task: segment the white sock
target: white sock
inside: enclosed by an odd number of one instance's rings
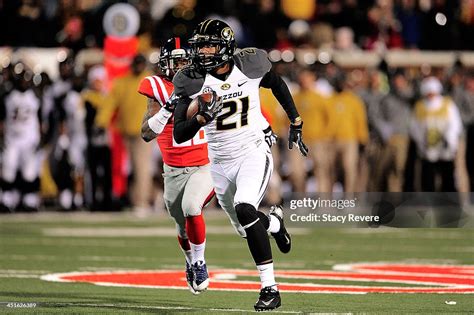
[[[198,261],[202,261],[205,262],[204,256],[205,250],[205,245],[206,241],[202,242],[204,243],[198,244],[192,244],[194,243],[190,242],[189,241],[190,245],[192,253],[192,262],[193,264]]]
[[[277,289],[274,273],[273,263],[267,263],[269,264],[257,265],[257,269],[258,269],[261,282],[261,288],[272,286],[276,291]]]
[[[185,250],[181,248],[185,257],[185,258],[187,262],[187,263],[191,265],[192,263],[192,251],[190,250]]]
[[[277,233],[280,229],[280,225],[281,225],[279,220],[273,215],[269,215],[269,227],[267,230],[268,232],[273,233]]]

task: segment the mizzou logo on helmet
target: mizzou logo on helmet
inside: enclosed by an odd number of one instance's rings
[[[229,27],[226,27],[222,29],[221,34],[222,38],[226,40],[230,40],[234,38],[234,34],[233,30]]]

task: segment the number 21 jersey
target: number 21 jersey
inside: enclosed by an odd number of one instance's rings
[[[265,51],[254,48],[246,48],[235,53],[232,59],[233,66],[225,81],[208,74],[203,74],[192,68],[187,68],[177,73],[173,81],[175,88],[175,93],[180,96],[185,96],[193,99],[203,93],[205,89],[211,88],[222,98],[223,108],[216,118],[204,127],[207,134],[209,155],[213,161],[225,161],[239,158],[260,145],[263,141],[264,136],[263,131],[268,125],[261,112],[259,93],[260,82],[265,74],[272,68]]]

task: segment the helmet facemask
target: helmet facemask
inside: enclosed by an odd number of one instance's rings
[[[160,70],[171,80],[178,71],[183,68],[191,64],[191,59],[186,50],[184,49],[174,49],[169,53],[160,55],[159,66]]]
[[[221,66],[227,62],[232,58],[236,46],[233,32],[231,28],[221,21],[213,20],[206,20],[198,26],[193,35],[188,41],[191,47],[191,51],[193,59],[193,63],[198,67],[208,72],[213,70]],[[215,47],[215,53],[205,53],[201,51],[207,47]],[[201,24],[208,25],[210,27],[200,27]]]

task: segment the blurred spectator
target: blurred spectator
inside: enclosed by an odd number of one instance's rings
[[[469,103],[473,101],[469,99],[469,93],[466,89],[466,85],[464,73],[461,64],[457,63],[452,67],[448,80],[448,88],[447,90],[450,96],[458,107],[463,125],[461,138],[460,138],[455,164],[455,173],[459,192],[469,192],[469,176],[467,168],[466,157],[467,134],[470,126],[474,119],[474,106]]]
[[[52,174],[56,182],[59,192],[59,201],[60,207],[64,210],[69,210],[82,207],[84,200],[83,191],[85,164],[84,158],[87,141],[84,122],[85,116],[85,111],[82,104],[80,93],[83,87],[82,77],[74,76],[71,79],[71,89],[66,92],[57,104],[61,112],[59,123],[58,136],[56,140],[52,154],[52,163],[57,164],[51,169],[55,171]]]
[[[164,42],[169,38],[175,36],[184,38],[188,38],[190,37],[195,26],[204,19],[203,12],[199,12],[199,7],[196,6],[197,2],[196,0],[179,0],[176,5],[167,11],[162,19],[156,22],[154,29],[153,42],[156,44]],[[213,12],[205,12],[209,14]]]
[[[111,159],[109,127],[112,115],[112,100],[107,94],[107,74],[104,66],[94,66],[89,70],[88,77],[89,89],[82,92],[82,97],[86,111],[85,126],[88,140],[87,153],[87,160],[89,172],[91,180],[91,201],[90,208],[93,210],[105,210],[107,211],[112,209],[112,178]]]
[[[330,173],[336,176],[339,174],[338,161],[341,160],[344,182],[344,192],[364,191],[365,187],[356,187],[356,182],[358,174],[357,168],[359,161],[359,150],[367,144],[368,140],[368,128],[365,107],[362,100],[352,91],[351,87],[344,74],[340,73],[335,84],[336,92],[334,96],[330,99],[330,103],[335,114],[333,137],[334,137],[334,155],[331,159]],[[333,182],[338,178],[333,178]]]
[[[354,33],[352,29],[348,27],[341,27],[336,30],[335,35],[335,43],[334,48],[340,50],[358,50],[359,48],[354,42]]]
[[[142,53],[148,53],[152,48],[152,41],[154,21],[152,20],[151,11],[151,7],[150,0],[138,0],[136,4],[137,11],[139,12],[140,20],[140,26],[137,35],[139,39],[139,44],[138,51]]]
[[[396,14],[397,18],[400,22],[401,29],[401,33],[403,40],[404,46],[407,48],[418,48],[419,46],[421,35],[422,18],[421,13],[418,9],[415,0],[402,0],[400,4],[396,9]]]
[[[59,193],[58,200],[61,209],[70,210],[83,205],[83,174],[85,165],[84,158],[86,139],[83,120],[85,116],[79,92],[82,88],[82,79],[74,74],[75,64],[74,55],[62,50],[58,55],[59,79],[54,82],[49,90],[45,92],[42,115],[45,122],[46,142],[51,144],[52,150],[49,160],[49,167]]]
[[[2,168],[3,190],[1,201],[2,212],[12,212],[19,206],[28,211],[37,211],[40,205],[39,188],[39,173],[41,160],[38,150],[40,143],[40,101],[36,96],[32,88],[32,72],[20,61],[13,66],[13,89],[5,98],[3,116],[0,124],[1,136],[4,147],[2,147],[3,155]],[[22,174],[17,177],[17,173]]]
[[[131,187],[131,200],[134,210],[137,215],[145,215],[150,211],[150,207],[149,203],[151,198],[152,180],[151,166],[152,156],[152,143],[147,143],[143,141],[140,134],[142,118],[146,110],[146,103],[142,101],[142,96],[136,92],[140,82],[143,78],[152,74],[146,69],[147,63],[146,58],[140,54],[134,57],[131,66],[131,73],[119,78],[114,81],[110,95],[113,101],[113,105],[117,110],[117,125],[125,143],[129,160],[131,163],[133,179],[133,183]]]
[[[442,86],[439,80],[433,77],[429,77],[424,79],[421,85],[421,91],[423,98],[416,103],[410,128],[411,134],[416,143],[418,151],[418,155],[421,159],[422,163],[421,170],[421,187],[422,191],[429,192],[439,191],[436,185],[438,175],[441,179],[441,184],[440,191],[451,192],[457,191],[455,186],[454,175],[454,162],[459,143],[459,138],[461,134],[462,124],[458,109],[451,99],[441,95],[442,90]]]
[[[383,75],[380,71],[374,70],[369,70],[367,74],[362,76],[361,89],[358,90],[358,94],[364,102],[366,109],[368,123],[369,137],[369,141],[364,155],[361,159],[361,168],[360,170],[363,184],[366,184],[369,191],[380,191],[378,187],[374,184],[377,182],[376,173],[376,169],[382,153],[383,141],[381,136],[376,127],[381,118],[381,102],[386,93],[383,89],[382,79]]]
[[[23,0],[19,1],[5,1],[2,8],[5,13],[3,19],[4,27],[1,32],[6,32],[5,39],[8,44],[14,46],[27,46],[44,45],[44,36],[49,34],[44,34],[42,29],[45,25],[45,18],[43,14],[43,10],[41,6],[41,2],[37,0]]]
[[[469,174],[470,190],[471,192],[474,191],[474,74],[471,69],[471,72],[468,76],[466,80],[466,89],[468,94],[467,97],[469,109],[463,112],[463,116],[468,113],[468,119],[465,119],[466,127],[466,136],[467,146],[466,155],[467,169]],[[474,200],[471,201],[474,202]]]
[[[311,122],[304,126],[304,136],[309,149],[309,157],[312,159],[314,167],[314,177],[317,179],[318,192],[332,192],[332,186],[330,170],[330,160],[332,147],[330,141],[334,127],[333,123],[335,118],[333,108],[329,107],[328,100],[317,93],[314,89],[316,76],[310,69],[304,69],[299,72],[298,81],[301,89],[293,95],[300,114],[304,121]],[[289,154],[291,169],[291,179],[294,187],[293,191],[302,192],[306,192],[306,179],[305,158],[295,151],[290,151]]]
[[[414,97],[414,93],[403,71],[396,72],[391,80],[391,91],[381,101],[379,111],[379,116],[374,118],[375,127],[382,139],[383,143],[382,153],[376,164],[376,172],[374,176],[376,191],[380,191],[401,192],[404,180],[404,175],[408,149],[409,139],[409,123],[411,115],[411,105]]]
[[[333,46],[334,36],[334,31],[331,25],[327,23],[317,23],[312,26],[311,37],[311,42],[314,48],[330,48]]]
[[[323,22],[330,24],[333,28],[348,27],[352,28],[356,37],[355,41],[360,44],[361,37],[367,33],[368,25],[366,14],[366,11],[371,1],[343,0],[337,0],[333,1],[326,0],[322,1],[318,1],[316,10],[317,16],[317,20]]]
[[[474,0],[460,0],[460,28],[459,32],[460,34],[459,41],[460,45],[459,45],[458,49],[467,50],[474,50],[474,43],[472,40],[472,35],[474,32]]]
[[[68,19],[65,23],[64,28],[58,33],[57,38],[59,44],[65,47],[69,48],[75,53],[79,52],[82,49],[86,47],[83,29],[83,22],[82,18],[78,15],[74,15]]]
[[[278,9],[274,0],[256,0],[258,1],[246,2],[241,5],[240,14],[242,22],[246,31],[252,38],[253,45],[264,48],[269,48],[276,47],[278,42],[280,41],[279,48],[287,48],[282,45],[283,37],[286,36],[286,28],[288,24],[288,19]],[[283,28],[285,34],[280,34]]]
[[[293,20],[297,20],[299,19],[306,20],[310,20],[314,16],[316,9],[316,2],[312,0],[301,0],[297,1],[287,0],[281,0],[281,4],[282,12],[288,17]]]
[[[400,34],[400,23],[394,18],[393,5],[391,0],[378,0],[375,5],[368,10],[367,15],[369,23],[369,33],[364,43],[364,47],[371,50],[382,51],[386,49],[403,47],[402,40]]]

